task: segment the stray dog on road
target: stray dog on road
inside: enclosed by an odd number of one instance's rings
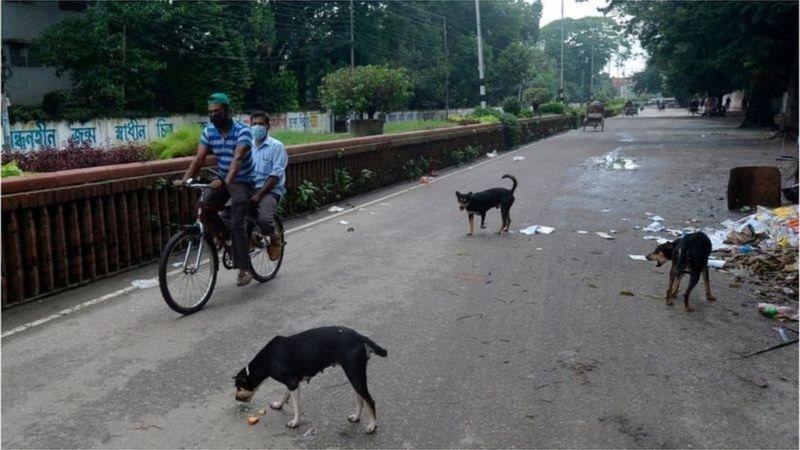
[[[672,265],[669,274],[669,284],[666,295],[666,305],[672,305],[672,298],[676,296],[680,286],[681,278],[685,273],[690,274],[690,283],[684,295],[685,311],[691,311],[695,310],[689,305],[689,296],[692,290],[698,282],[700,275],[702,274],[706,290],[706,297],[709,302],[717,300],[711,293],[708,270],[708,260],[712,249],[712,245],[707,235],[701,232],[686,235],[672,242],[668,242],[657,246],[655,250],[646,256],[646,260],[656,261],[658,268],[668,260],[672,260]]]
[[[485,216],[487,211],[492,208],[500,208],[501,212],[502,225],[497,232],[498,235],[503,231],[508,231],[511,222],[510,215],[510,209],[513,204],[515,199],[513,194],[517,186],[517,180],[513,175],[506,174],[501,177],[513,180],[513,185],[511,189],[501,188],[493,188],[483,191],[475,193],[471,192],[464,194],[456,191],[456,195],[460,210],[466,210],[468,214],[469,226],[469,231],[468,235],[473,235],[474,227],[474,215],[479,214],[481,218],[481,223],[480,228],[485,228]]]
[[[246,402],[251,400],[260,384],[269,376],[286,386],[288,390],[280,401],[270,403],[271,409],[280,410],[291,397],[294,414],[294,418],[285,425],[290,428],[296,428],[299,424],[300,415],[299,400],[299,385],[301,381],[307,381],[326,368],[336,365],[341,366],[356,393],[357,408],[355,413],[347,418],[352,423],[359,422],[364,403],[366,402],[369,421],[366,427],[366,433],[373,433],[376,428],[375,403],[367,388],[367,363],[371,352],[383,357],[387,356],[387,351],[368,338],[349,328],[333,326],[312,329],[288,337],[278,336],[274,338],[235,376],[236,400]]]

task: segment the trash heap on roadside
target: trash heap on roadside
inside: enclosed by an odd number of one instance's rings
[[[726,228],[720,230],[704,229],[711,239],[715,250],[726,258],[725,269],[739,277],[750,276],[755,278],[754,283],[765,287],[758,292],[765,296],[783,300],[789,299],[797,302],[798,276],[798,230],[799,226],[797,205],[793,205],[772,209],[759,206],[755,213],[736,221],[727,220],[721,224]]]

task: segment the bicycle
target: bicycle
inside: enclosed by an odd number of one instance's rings
[[[222,264],[227,269],[233,269],[233,260],[230,240],[215,243],[214,238],[207,230],[207,226],[199,219],[202,209],[198,205],[196,221],[190,225],[184,225],[181,230],[169,239],[160,257],[158,278],[162,297],[170,308],[183,315],[189,315],[202,309],[209,300],[215,287],[220,260],[219,250],[222,250]],[[272,261],[269,257],[270,238],[262,234],[251,211],[247,218],[247,229],[250,240],[250,256],[254,279],[261,283],[269,281],[275,277],[283,261],[285,245],[283,224],[277,214],[274,218],[276,231],[282,244],[278,260]],[[194,182],[190,179],[184,186],[201,191],[199,197],[201,204],[211,189],[208,184]]]

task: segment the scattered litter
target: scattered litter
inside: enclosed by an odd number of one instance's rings
[[[791,306],[779,306],[772,303],[758,303],[757,307],[759,312],[768,317],[780,320],[781,319],[786,319],[794,321],[798,321],[798,315],[796,309]]]
[[[539,234],[551,234],[555,230],[553,227],[549,227],[540,225],[533,225],[521,230],[520,229],[520,233],[528,235]]]
[[[543,249],[544,248],[537,247],[536,250],[538,251],[542,251]]]
[[[645,215],[649,217],[649,216],[653,216],[654,214],[650,212],[645,212]]]
[[[515,161],[521,161],[525,159],[523,156],[514,156],[512,159]]]
[[[266,409],[263,408],[258,410],[258,414],[262,416],[266,415],[267,412]]]
[[[489,158],[493,158],[497,156],[498,154],[496,150],[494,150],[494,151],[486,153],[486,156]]]
[[[726,262],[725,260],[713,259],[709,259],[707,265],[708,267],[713,268],[720,269],[724,267]]]
[[[606,213],[611,212],[611,209],[604,209],[600,211]]]
[[[375,212],[371,212],[368,214],[372,215],[375,215]]]
[[[588,234],[588,231],[582,230],[577,230],[577,233],[580,234]]]
[[[434,169],[432,169],[429,175],[432,177],[438,177],[439,175],[438,170]]]
[[[338,206],[331,206],[328,210],[328,212],[334,213],[343,211],[346,209]]]
[[[664,221],[665,219],[662,217],[658,215],[653,215],[655,216],[650,217],[650,219],[656,222]]]
[[[182,261],[179,261],[172,264],[172,266],[176,268],[180,267],[184,264],[183,263]]]
[[[620,295],[627,296],[634,296],[636,295],[632,292],[627,290],[624,290],[620,292]]]
[[[773,327],[773,330],[777,331],[779,336],[783,342],[789,342],[790,340],[788,336],[786,334],[786,329],[782,327]]]
[[[341,225],[347,225],[350,223],[344,220],[340,220],[339,223]]]
[[[308,430],[303,434],[303,437],[308,437],[313,436],[317,433],[316,432],[315,428],[312,428]]]
[[[650,232],[658,232],[662,231],[666,229],[661,223],[657,221],[653,221],[652,223],[642,229],[643,231]]]
[[[422,176],[419,181],[420,184],[428,184],[434,181],[432,177],[426,176]]]
[[[595,234],[605,239],[610,240],[614,240],[615,238],[604,232],[596,232]]]
[[[248,416],[247,421],[250,426],[257,424],[259,421],[259,417],[257,416]]]
[[[349,227],[347,230],[347,232],[353,232],[355,231],[354,227]]]
[[[618,232],[618,231],[614,229],[610,229],[609,232],[609,233],[613,234],[617,234]]]
[[[131,285],[137,288],[141,289],[145,289],[155,287],[159,285],[158,279],[145,279],[135,280],[131,282]],[[182,265],[182,263],[178,263],[177,267]]]
[[[645,255],[637,255],[629,254],[629,258],[630,258],[637,261],[647,261]]]

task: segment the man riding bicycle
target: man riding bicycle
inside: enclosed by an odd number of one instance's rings
[[[269,258],[274,261],[280,257],[281,251],[281,239],[275,229],[274,216],[281,198],[286,193],[285,184],[285,172],[288,160],[288,156],[283,144],[269,135],[270,121],[269,116],[264,112],[258,111],[252,113],[250,117],[251,126],[254,142],[252,153],[254,161],[254,174],[255,192],[251,198],[251,202],[256,205],[258,217],[256,222],[264,236],[270,236]]]
[[[246,223],[253,183],[254,170],[253,159],[251,154],[252,136],[250,128],[243,124],[232,120],[232,111],[228,97],[222,93],[215,93],[208,98],[208,113],[210,123],[203,129],[195,158],[181,179],[174,182],[176,186],[184,184],[191,178],[195,176],[204,165],[210,150],[217,158],[219,178],[209,183],[209,187],[216,190],[209,195],[202,205],[201,219],[219,239],[225,240],[225,226],[218,214],[228,200],[231,199],[231,225],[230,230],[232,245],[233,266],[238,269],[237,286],[243,286],[249,283],[253,278],[249,253],[249,240]]]

